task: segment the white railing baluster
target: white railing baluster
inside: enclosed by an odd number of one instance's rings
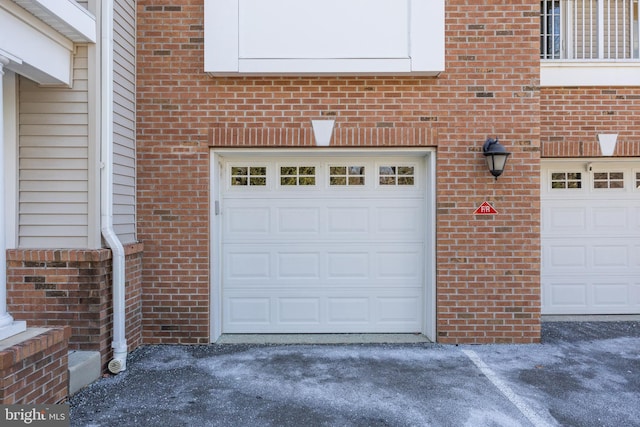
[[[617,4],[613,4],[614,12],[614,20],[615,18],[614,27],[614,35],[613,46],[614,52],[612,56],[618,59],[619,57],[619,53],[618,49],[619,43],[619,35],[618,31],[619,27],[619,20],[618,22],[619,14]],[[609,5],[611,8],[611,1],[613,0],[609,0]],[[611,29],[609,33],[611,36]],[[608,20],[611,21],[611,19]]]
[[[632,2],[633,12],[630,17],[632,24],[631,23],[633,34],[633,48],[634,58],[640,59],[640,19],[638,19],[638,15],[640,15],[640,2],[636,0]],[[635,17],[635,21],[633,20]]]
[[[628,58],[627,51],[627,0],[622,0],[622,58]]]
[[[596,26],[597,36],[597,58],[604,58],[604,30],[603,32],[604,26],[604,2],[601,0],[596,3],[597,9],[597,22]]]
[[[589,59],[593,59],[593,35],[596,34],[597,28],[596,28],[595,32],[593,26],[596,21],[593,15],[594,11],[593,2],[595,0],[589,0]],[[586,32],[585,35],[586,37]]]
[[[542,9],[540,13],[541,25],[540,42],[541,58],[546,59],[598,59],[603,60],[640,59],[640,26],[638,16],[640,5],[640,0],[541,0],[540,4]]]

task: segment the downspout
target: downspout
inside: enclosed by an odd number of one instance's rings
[[[125,336],[125,253],[124,248],[113,228],[113,63],[113,0],[101,0],[101,97],[101,231],[107,245],[112,251],[113,335],[112,348],[115,355],[108,365],[108,370],[115,374],[126,369],[127,343]]]

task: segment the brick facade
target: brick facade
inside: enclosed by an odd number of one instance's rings
[[[640,157],[640,145],[637,141],[640,137],[640,87],[573,87],[569,88],[544,88],[541,92],[542,157],[597,157],[601,155],[597,137],[598,133],[618,133],[618,139],[614,156],[626,157],[633,156]]]
[[[90,250],[40,250],[15,249],[7,251],[8,271],[7,287],[9,311],[16,320],[26,320],[29,327],[47,327],[70,326],[69,349],[100,351],[104,369],[112,356],[111,344],[112,340],[113,312],[111,279],[112,275],[112,258],[110,249]],[[133,350],[142,344],[141,287],[142,244],[126,246],[126,336],[129,349]]]
[[[535,342],[539,340],[540,285],[539,196],[540,121],[539,60],[539,2],[530,0],[499,2],[451,0],[446,2],[446,70],[438,77],[210,77],[203,73],[203,0],[185,0],[161,6],[149,0],[138,1],[138,195],[139,239],[145,243],[143,294],[143,333],[145,342],[204,343],[209,340],[209,145],[266,147],[310,145],[310,118],[335,117],[338,146],[437,146],[437,333],[440,342]],[[480,147],[488,136],[496,136],[513,153],[504,175],[496,182],[486,169]],[[480,219],[471,213],[484,201],[490,201],[501,214]],[[308,139],[275,137],[297,132]],[[406,134],[422,136],[401,139]],[[224,136],[236,132],[237,139]]]
[[[539,2],[525,1],[504,2],[448,1],[446,7],[446,71],[437,80],[442,89],[431,95],[430,102],[438,102],[438,122],[441,127],[438,133],[437,232],[437,332],[439,341],[449,343],[534,342],[539,339],[540,288],[539,203],[539,63],[538,58]],[[496,182],[487,172],[480,154],[481,142],[489,135],[497,136],[512,154],[504,174]],[[472,212],[484,201],[490,201],[499,215],[473,217]]]
[[[68,392],[68,341],[71,334],[71,328],[66,327],[41,330],[35,335],[5,347],[0,347],[0,404],[6,405],[13,404],[57,404],[66,400]],[[27,333],[20,334],[16,337],[28,335],[32,332],[28,329]],[[15,341],[17,337],[4,342]]]

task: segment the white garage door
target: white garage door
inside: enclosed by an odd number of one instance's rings
[[[425,188],[424,157],[347,158],[343,157],[313,158],[280,157],[263,160],[227,161],[222,164],[223,186],[221,191],[222,257],[222,333],[326,333],[349,332],[418,332],[422,330],[424,312],[425,250]]]
[[[542,314],[629,314],[640,313],[640,163],[619,160],[607,162],[582,160],[578,162],[562,162],[552,161],[542,162]]]

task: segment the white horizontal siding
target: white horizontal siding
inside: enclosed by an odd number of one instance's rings
[[[18,246],[23,247],[54,248],[85,248],[88,244],[88,200],[88,138],[87,47],[78,46],[74,64],[74,80],[72,89],[40,87],[33,82],[24,78],[20,79],[19,104],[19,140],[18,165],[19,169],[18,186]]]
[[[135,2],[131,0],[115,0],[114,5],[114,57],[113,130],[113,151],[114,155],[113,186],[113,218],[114,230],[123,243],[131,243],[136,241],[135,188],[136,171],[135,166],[135,50]]]

